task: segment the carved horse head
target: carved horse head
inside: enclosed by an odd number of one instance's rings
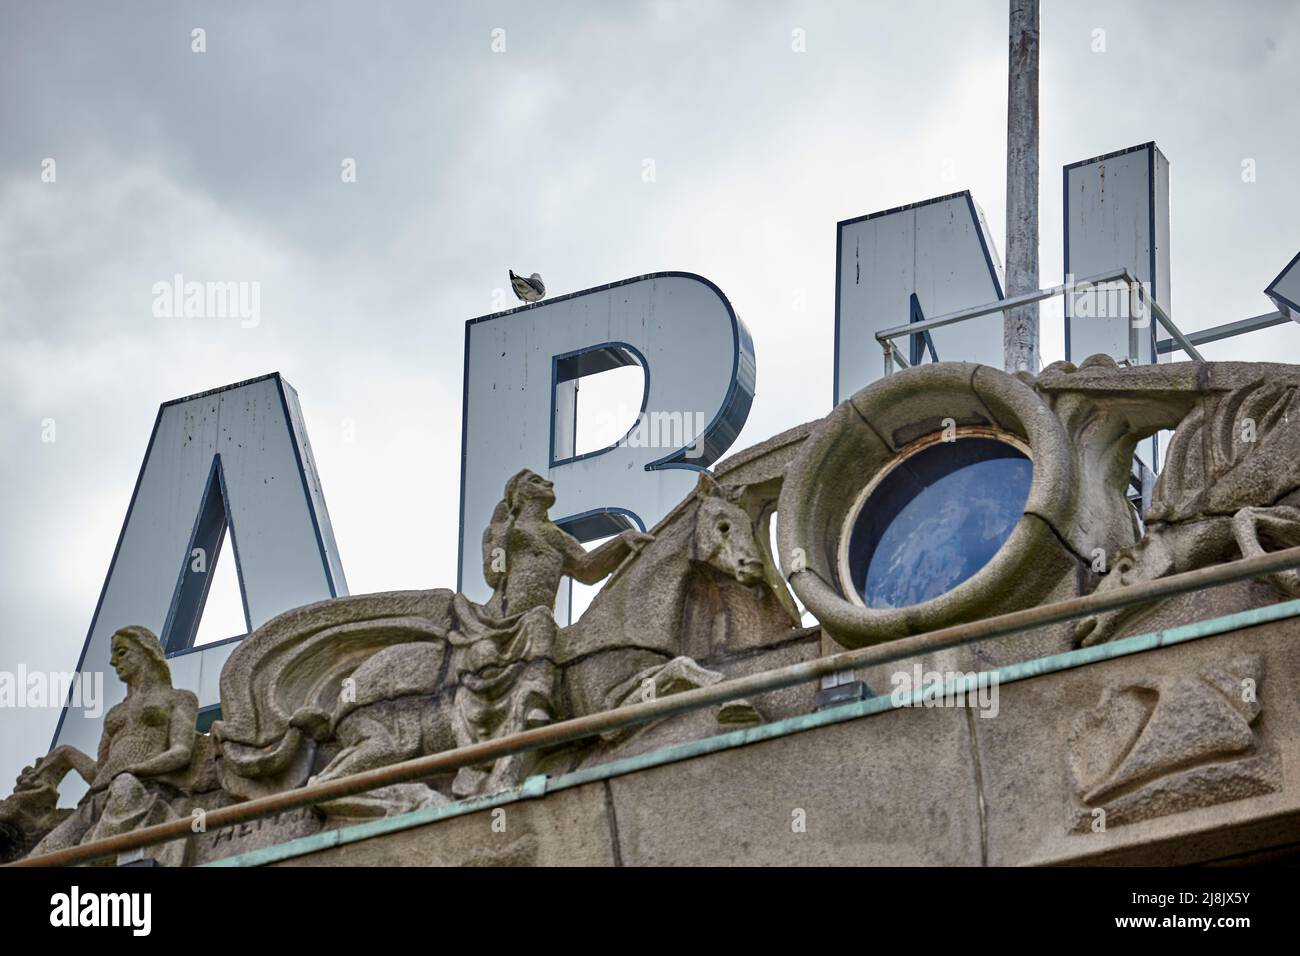
[[[1110,593],[1140,582],[1152,580],[1174,572],[1174,559],[1161,536],[1147,536],[1134,545],[1121,549],[1107,573],[1102,577],[1094,592],[1101,594]],[[1079,620],[1074,627],[1074,639],[1078,646],[1085,647],[1110,641],[1115,637],[1120,626],[1135,615],[1138,609],[1129,606],[1094,614]]]
[[[723,488],[710,474],[702,473],[695,493],[699,501],[691,547],[692,560],[709,566],[747,586],[764,581],[764,562],[754,534],[754,523],[747,511],[738,503],[744,488]]]

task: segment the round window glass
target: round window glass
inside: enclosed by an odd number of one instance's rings
[[[855,592],[868,608],[898,608],[920,603],[943,594],[975,574],[996,554],[1023,515],[1032,477],[1032,461],[1018,446],[997,438],[959,435],[956,441],[931,443],[896,461],[869,486],[858,509],[842,560]]]

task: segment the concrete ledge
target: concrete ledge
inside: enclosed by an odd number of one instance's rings
[[[520,801],[280,861],[276,865],[293,866],[608,866],[617,864],[616,845],[610,824],[606,786],[598,782],[553,793],[545,799]]]
[[[1249,610],[1000,669],[996,717],[966,706],[895,708],[887,696],[653,751],[552,779],[534,778],[517,791],[323,833],[223,861],[219,865],[307,864],[312,865],[709,865],[941,865],[1180,864],[1295,857],[1300,840],[1300,600]],[[1102,720],[1102,738],[1125,760],[1156,733],[1169,707],[1175,718],[1160,761],[1094,803],[1114,815],[1110,825],[1096,833],[1070,761],[1075,739]],[[1228,709],[1245,659],[1258,703],[1242,708],[1240,727]],[[1221,710],[1239,734],[1224,752],[1196,749],[1219,730],[1210,718]]]
[[[979,809],[964,709],[932,709],[913,712],[891,711],[867,720],[856,720],[611,779],[622,861],[629,865],[980,865],[982,852]]]

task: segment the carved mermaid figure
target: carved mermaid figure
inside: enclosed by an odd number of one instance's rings
[[[196,732],[197,697],[190,691],[173,688],[167,662],[159,639],[144,626],[128,626],[114,633],[110,663],[127,687],[127,698],[107,712],[96,760],[69,745],[55,748],[35,766],[34,775],[52,774],[59,778],[71,768],[91,785],[75,810],[42,839],[32,852],[40,855],[175,818],[175,806],[190,794],[216,785],[206,738]],[[150,851],[161,862],[179,866],[186,845],[181,840]]]

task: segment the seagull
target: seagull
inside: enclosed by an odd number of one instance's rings
[[[541,277],[537,272],[526,278],[516,274],[510,269],[509,274],[512,288],[517,297],[521,300],[528,303],[540,301],[546,294],[545,286]]]

